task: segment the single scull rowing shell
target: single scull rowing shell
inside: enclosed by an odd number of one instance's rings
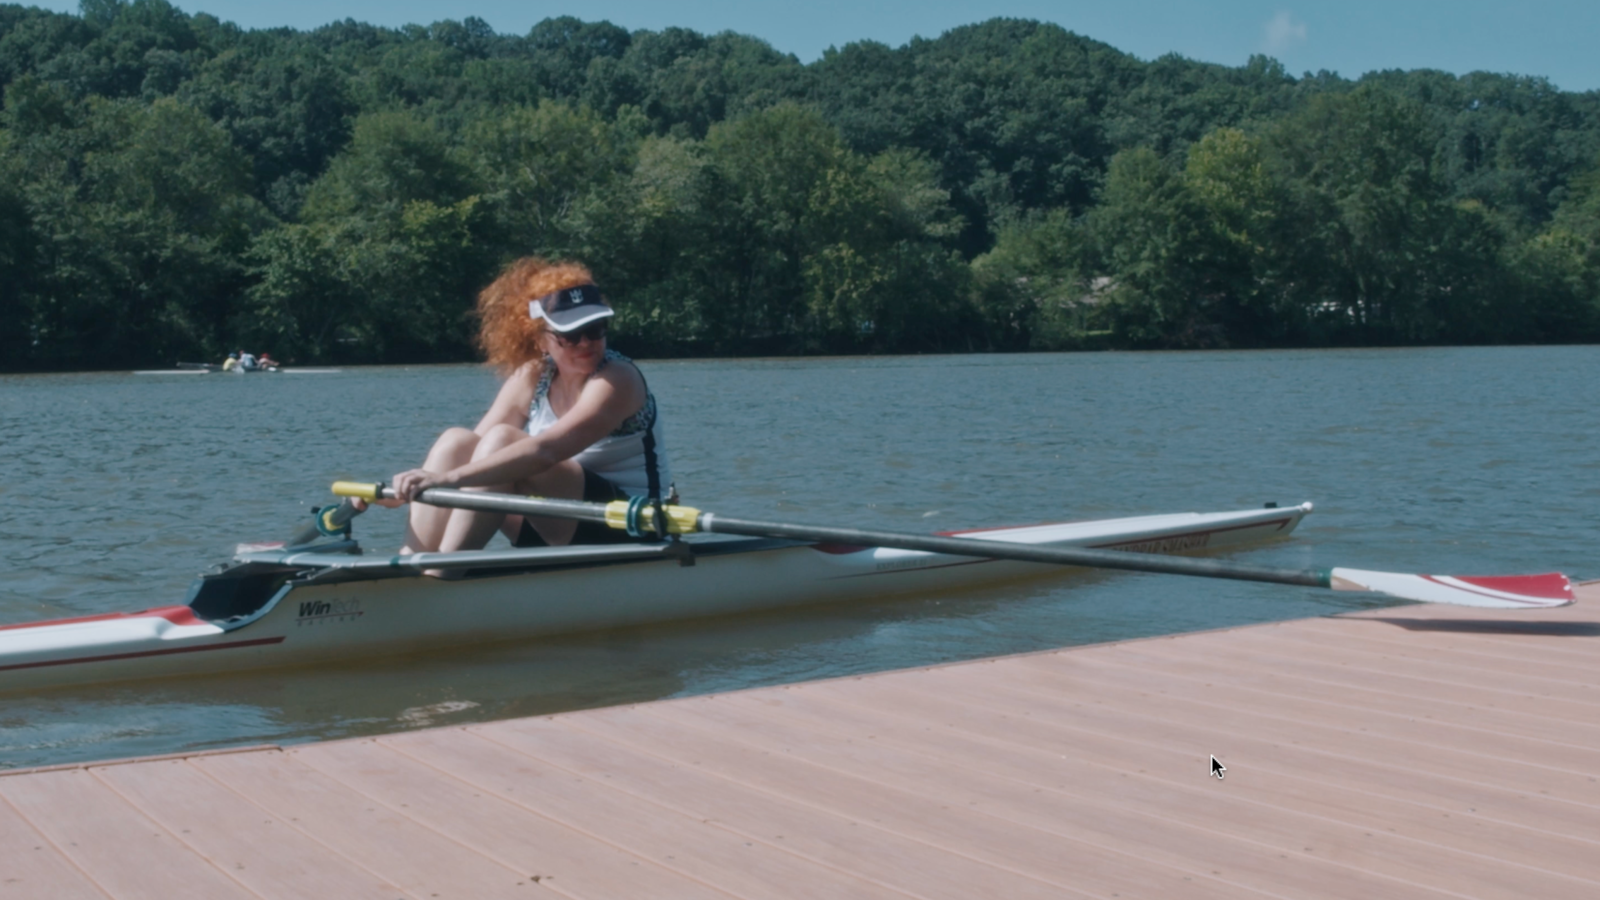
[[[706,535],[671,543],[499,550],[393,556],[360,553],[353,541],[337,541],[311,549],[241,549],[234,562],[196,580],[186,605],[0,627],[0,691],[285,666],[420,649],[576,632],[983,584],[1059,570],[1056,566],[905,550]],[[1209,514],[1185,513],[959,532],[972,539],[1061,547],[1091,547],[1150,553],[1177,553],[1230,547],[1288,535],[1312,508],[1307,505]],[[422,569],[450,569],[464,576],[450,581],[419,574]]]

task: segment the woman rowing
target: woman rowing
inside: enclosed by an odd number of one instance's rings
[[[641,373],[629,359],[606,348],[606,327],[613,314],[584,266],[529,257],[514,262],[479,295],[480,345],[505,380],[491,407],[474,429],[450,428],[438,438],[421,467],[396,474],[390,483],[401,501],[411,502],[424,488],[467,488],[605,503],[638,495],[661,499],[670,479],[656,404]],[[518,546],[613,542],[629,538],[601,524],[444,508],[417,503],[411,507],[404,552],[449,551],[481,548],[500,529]]]

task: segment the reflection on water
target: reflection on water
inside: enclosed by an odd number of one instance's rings
[[[663,362],[644,364],[667,418],[677,478],[688,502],[726,514],[920,530],[1317,501],[1295,538],[1238,555],[1261,563],[1469,573],[1551,570],[1594,575],[1600,469],[1591,444],[1600,416],[1572,387],[1600,377],[1594,348],[1486,348],[1441,350],[1065,355]],[[983,590],[634,629],[304,670],[0,696],[0,765],[34,765],[243,744],[336,738],[621,703],[1384,605],[1378,598],[1243,583],[1082,572]],[[281,538],[335,478],[381,478],[415,463],[440,428],[476,420],[495,385],[478,367],[388,368],[315,376],[169,378],[112,374],[0,378],[0,537],[8,549],[0,591],[0,623],[176,603],[195,572],[227,556],[235,542]],[[401,516],[375,511],[356,525],[369,547],[398,544]]]

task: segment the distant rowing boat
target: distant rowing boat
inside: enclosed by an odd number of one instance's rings
[[[133,375],[195,375],[218,374],[334,374],[342,372],[339,368],[274,367],[250,369],[233,368],[225,370],[220,364],[206,363],[189,363],[179,362],[176,368],[159,370],[134,370]]]

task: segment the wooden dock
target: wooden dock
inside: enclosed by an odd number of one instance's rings
[[[9,900],[236,898],[906,898],[1600,898],[1600,583],[1588,583],[1570,608],[1513,613],[1419,606],[1088,647],[867,676],[357,740],[33,770],[0,775],[0,896]]]

